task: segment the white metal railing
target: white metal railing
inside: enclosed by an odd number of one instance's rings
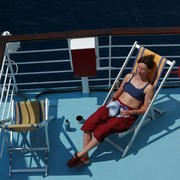
[[[4,93],[8,91],[13,93],[13,91],[18,92],[16,91],[39,90],[60,89],[64,90],[73,89],[83,89],[84,84],[92,88],[109,88],[112,84],[128,53],[133,43],[123,43],[124,39],[120,36],[96,36],[95,40],[97,75],[93,77],[75,77],[74,74],[71,52],[69,42],[70,38],[64,39],[51,40],[43,41],[26,41],[20,42],[21,48],[12,51],[7,45],[5,52],[0,76],[1,80],[1,104],[4,97]],[[143,43],[144,44],[138,43],[170,59],[176,60],[177,63],[173,73],[168,79],[167,83],[168,85],[177,84],[180,82],[179,74],[178,73],[180,61],[180,44],[166,43],[157,44]],[[11,86],[8,87],[7,79],[9,79]],[[127,71],[131,71],[131,65],[128,66]],[[136,39],[138,37],[131,37],[132,39]],[[173,50],[171,54],[170,48]],[[133,57],[135,59],[135,53]]]
[[[14,91],[17,91],[17,86],[15,76],[16,73],[17,75],[17,68],[18,68],[14,61],[11,60],[8,52],[8,48],[6,48],[5,51],[4,57],[3,59],[1,72],[2,72],[0,76],[1,86],[1,90],[0,105],[1,115],[0,120],[8,119],[11,115],[11,105],[14,93]],[[15,65],[16,70],[14,72],[14,70],[13,66]]]

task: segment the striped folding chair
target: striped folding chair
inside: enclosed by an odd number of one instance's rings
[[[107,143],[108,142],[121,152],[122,152],[122,158],[125,157],[140,130],[142,126],[153,120],[158,116],[165,112],[156,108],[153,104],[165,82],[173,67],[175,63],[175,61],[170,61],[163,57],[153,52],[148,49],[141,46],[136,42],[135,42],[130,51],[125,61],[116,78],[110,90],[105,99],[103,104],[105,104],[111,96],[112,93],[119,82],[119,80],[121,77],[123,73],[125,68],[132,57],[134,50],[138,50],[137,53],[131,73],[136,73],[137,69],[137,60],[141,57],[146,55],[153,54],[154,56],[154,60],[155,64],[154,67],[149,74],[148,77],[149,80],[153,86],[155,90],[155,92],[154,96],[145,113],[139,117],[136,121],[135,126],[134,124],[131,128],[124,132],[120,133],[118,133],[118,137],[121,138],[131,133],[132,133],[132,136],[127,144],[125,148],[121,147],[118,143],[112,140],[112,138],[108,137],[106,139]]]
[[[48,124],[52,119],[53,121],[54,117],[48,117],[48,99],[40,101],[36,100],[32,101],[27,101],[15,102],[17,103],[12,102],[12,121],[10,121],[0,124],[0,127],[5,130],[6,134],[10,131],[10,136],[5,135],[4,138],[6,138],[10,161],[9,168],[9,177],[10,175],[11,177],[12,173],[24,172],[44,172],[46,177],[47,176],[48,154],[49,150],[50,152],[48,133]],[[39,154],[36,152],[41,152],[45,153],[44,155],[44,159],[41,161],[42,163],[37,162],[37,166],[33,166],[21,168],[16,168],[12,165],[14,165],[13,161],[14,161],[13,155],[15,151],[19,151],[20,152],[26,156],[26,152],[31,153],[31,158],[35,158],[36,160],[34,161],[38,161],[38,157],[35,157],[35,153],[37,155]],[[44,128],[44,132],[42,136],[44,136],[44,140],[39,140],[44,142],[46,143],[42,146],[38,146],[42,142],[38,142],[33,148],[33,141],[37,141],[38,138],[34,139],[34,140],[30,138],[30,133],[34,133],[34,131],[41,129],[39,128]],[[15,142],[15,138],[17,141],[21,141],[19,142]]]

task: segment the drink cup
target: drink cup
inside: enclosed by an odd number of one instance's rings
[[[83,116],[79,115],[76,117],[77,122],[80,124],[81,124],[85,121],[84,120]]]

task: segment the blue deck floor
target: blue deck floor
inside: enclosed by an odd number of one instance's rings
[[[82,180],[90,179],[97,180],[102,179],[141,180],[180,180],[180,124],[180,88],[164,88],[161,91],[155,103],[158,108],[167,110],[167,112],[159,117],[155,120],[142,128],[125,158],[121,159],[121,153],[105,141],[96,148],[90,152],[91,164],[77,169],[70,169],[66,166],[66,162],[72,155],[76,151],[80,150],[82,146],[82,133],[80,130],[81,125],[76,122],[76,115],[82,115],[85,119],[101,105],[107,93],[108,92],[92,92],[87,96],[85,96],[80,92],[57,93],[44,95],[39,97],[41,99],[48,97],[50,101],[50,107],[49,105],[50,114],[56,115],[56,117],[49,125],[50,150],[48,164],[48,177],[43,177],[42,173],[27,173],[13,174],[11,178],[9,178],[8,173],[9,157],[6,149],[4,149],[3,156],[0,160],[0,179],[4,180],[8,179],[17,180],[21,179],[26,180],[38,180],[42,179],[53,180],[59,179],[63,180],[71,178],[71,180],[75,179]],[[20,159],[18,154],[14,164],[28,165],[30,163],[25,159]],[[64,120],[67,119],[70,121],[71,131],[69,132],[65,131],[64,126]],[[36,135],[36,142],[41,141],[41,135]],[[122,138],[122,145],[126,143],[126,140],[130,137]],[[118,140],[116,136],[111,136],[116,140]],[[1,135],[0,141],[2,141],[2,137]]]

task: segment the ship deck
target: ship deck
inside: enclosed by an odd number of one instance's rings
[[[131,147],[127,155],[122,160],[121,153],[105,141],[90,152],[91,163],[82,167],[74,169],[70,169],[66,165],[67,160],[71,157],[73,153],[81,149],[82,145],[82,132],[80,129],[81,125],[76,122],[76,116],[81,115],[86,119],[92,113],[102,104],[104,99],[107,95],[107,91],[91,91],[88,95],[78,91],[74,92],[56,92],[49,94],[42,94],[38,99],[43,99],[47,97],[49,100],[49,114],[56,117],[49,125],[50,150],[48,160],[48,176],[46,177],[41,173],[21,173],[13,174],[9,178],[9,156],[5,146],[0,163],[0,175],[3,180],[8,179],[17,180],[21,179],[26,180],[38,180],[42,179],[53,180],[59,179],[64,180],[71,178],[71,179],[86,180],[90,179],[97,180],[102,179],[145,180],[167,180],[171,179],[176,180],[180,180],[179,166],[180,158],[179,154],[180,150],[180,117],[179,113],[180,101],[180,88],[163,88],[157,98],[154,106],[167,111],[165,113],[142,128]],[[34,157],[28,158],[20,158],[21,153],[16,154],[15,162],[13,163],[27,166],[32,163]],[[116,135],[112,135],[113,140],[121,142],[125,146],[130,135],[122,139],[118,139]],[[66,131],[64,127],[64,122],[67,118],[70,122],[70,131]],[[42,138],[40,134],[35,137],[37,142]],[[35,94],[31,93],[27,95],[31,98],[35,98]],[[0,140],[2,144],[2,135]]]

